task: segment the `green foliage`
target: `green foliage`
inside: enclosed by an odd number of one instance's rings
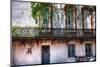
[[[19,35],[17,31],[17,27],[16,26],[11,28],[12,36],[16,37],[20,36]]]
[[[34,27],[13,27],[11,28],[12,36],[13,37],[32,37],[39,36],[40,29],[39,31],[38,28]]]
[[[47,3],[37,3],[31,2],[32,13],[32,17],[35,19],[38,17],[46,15],[45,14],[46,9],[48,12],[48,8],[49,4]]]

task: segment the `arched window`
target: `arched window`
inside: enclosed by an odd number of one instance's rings
[[[68,57],[75,57],[75,45],[73,44],[69,44],[68,47]]]
[[[92,56],[92,47],[91,43],[86,43],[85,46],[85,52],[86,56],[90,56],[88,57]]]

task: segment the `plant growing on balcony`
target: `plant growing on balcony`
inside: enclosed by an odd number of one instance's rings
[[[17,28],[19,27],[15,26],[11,28],[12,36],[15,37],[19,37],[19,33],[17,32]]]
[[[17,27],[15,26],[11,28],[12,36],[13,37],[34,37],[39,35],[39,31],[38,28],[34,27]]]
[[[36,20],[36,24],[38,21],[39,27],[44,27],[42,26],[46,27],[47,24],[48,26],[49,19],[50,17],[50,23],[52,20],[52,12],[53,8],[52,7],[53,5],[49,3],[37,3],[31,2],[32,13],[32,17]],[[44,24],[44,25],[43,26],[43,24]]]

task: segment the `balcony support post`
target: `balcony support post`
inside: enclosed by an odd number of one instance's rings
[[[84,33],[84,9],[82,7],[82,19],[83,23],[82,24],[82,29]]]
[[[77,30],[77,8],[75,8],[75,30]]]
[[[91,11],[91,32],[93,32],[93,15]]]

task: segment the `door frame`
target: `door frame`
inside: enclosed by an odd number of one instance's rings
[[[50,50],[50,45],[42,45],[41,48],[41,64],[50,64]],[[48,59],[49,62],[47,63],[43,63],[43,47],[45,47],[49,48],[48,51],[49,51],[48,55],[49,53],[49,58],[48,56],[49,60]]]

